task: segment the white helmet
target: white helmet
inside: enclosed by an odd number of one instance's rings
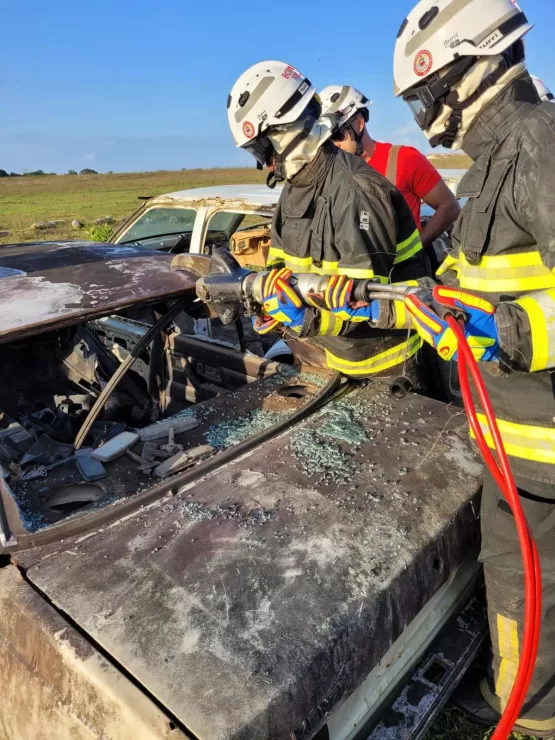
[[[337,137],[338,132],[345,136],[341,131],[351,122],[359,112],[367,123],[369,119],[369,113],[368,109],[373,103],[356,88],[349,86],[330,85],[320,92],[320,96],[322,108],[322,115],[330,119],[333,134]],[[358,132],[352,127],[352,133],[357,144],[357,153],[360,157],[363,152],[362,138],[364,132]]]
[[[418,124],[425,131],[437,117],[442,105],[458,106],[459,116],[452,116],[448,123],[446,135],[431,145],[452,143],[460,126],[461,112],[489,88],[496,84],[508,69],[524,59],[523,43],[518,43],[532,27],[525,15],[513,0],[421,0],[404,21],[399,31],[395,48],[394,65],[395,96],[402,96],[411,108]],[[489,57],[503,54],[504,61],[483,83],[472,102],[453,100],[452,87],[460,82],[480,57]]]
[[[541,79],[535,76],[531,75],[532,80],[535,86],[540,98],[544,102],[551,101],[555,101],[555,97],[550,90]]]
[[[357,145],[356,155],[363,156],[363,141],[364,130],[358,133],[352,124],[356,115],[360,113],[366,124],[370,118],[368,109],[373,103],[356,88],[349,86],[329,85],[320,94],[322,109],[322,115],[329,118],[333,134],[333,138],[343,140],[345,136],[345,131],[350,125],[351,132]]]
[[[334,129],[340,128],[360,111],[364,116],[366,121],[368,121],[368,108],[373,104],[366,96],[357,89],[350,86],[330,85],[320,92],[320,98],[322,106],[322,115],[333,117]]]
[[[261,168],[268,162],[268,157],[273,154],[273,147],[267,137],[268,131],[276,127],[283,127],[297,122],[307,116],[312,102],[314,105],[316,89],[307,78],[292,66],[278,61],[264,61],[252,66],[241,75],[234,85],[227,102],[229,124],[237,146],[249,152],[257,161],[257,165]],[[313,112],[318,119],[320,112],[320,106],[316,105]]]

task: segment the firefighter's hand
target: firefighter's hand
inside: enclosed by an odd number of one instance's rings
[[[273,329],[280,324],[299,331],[303,325],[306,309],[301,300],[289,283],[292,271],[287,268],[271,270],[264,278],[262,288],[263,313],[265,322],[274,321]]]
[[[492,304],[472,294],[463,291],[442,286],[436,286],[433,291],[408,295],[405,300],[405,304],[413,319],[413,325],[424,341],[433,346],[444,360],[457,360],[457,342],[455,334],[449,327],[445,319],[446,314],[463,316],[465,337],[476,360],[484,362],[498,361],[499,357],[499,339],[495,319],[495,309]]]
[[[254,316],[252,319],[252,323],[254,331],[263,336],[275,330],[281,325],[276,321],[270,317],[263,314],[259,316]]]
[[[328,282],[324,295],[325,306],[338,318],[347,322],[367,322],[376,318],[373,313],[380,310],[376,302],[369,304],[353,304],[351,300],[353,288],[353,280],[345,276],[332,276]]]

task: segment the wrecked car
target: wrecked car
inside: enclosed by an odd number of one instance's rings
[[[6,247],[0,254],[1,352],[0,359],[0,670],[4,679],[0,734],[6,738],[184,738],[208,740],[340,739],[421,737],[476,654],[485,631],[484,608],[476,593],[479,584],[477,508],[481,471],[466,439],[464,412],[414,394],[395,400],[381,383],[358,384],[320,367],[279,364],[180,328],[188,321],[213,321],[196,296],[196,281],[205,268],[201,255],[189,270],[171,270],[172,255],[135,244],[99,244],[67,242]]]

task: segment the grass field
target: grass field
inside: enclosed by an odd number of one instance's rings
[[[0,237],[0,243],[49,239],[86,238],[86,233],[71,230],[70,223],[74,218],[87,224],[98,218],[110,216],[117,220],[132,213],[140,204],[136,197],[143,195],[155,195],[176,190],[216,185],[264,182],[266,175],[253,168],[244,169],[219,169],[96,175],[67,175],[34,177],[0,178],[0,230],[10,230],[10,237]],[[439,155],[433,161],[439,168],[459,169],[468,167],[469,161],[464,155]],[[30,228],[33,223],[57,220],[69,222],[54,231],[35,231]]]
[[[0,230],[10,229],[10,237],[0,238],[0,243],[11,243],[30,240],[77,238],[83,237],[83,232],[73,231],[70,226],[71,219],[76,219],[86,223],[110,215],[117,220],[132,213],[141,203],[136,199],[141,195],[154,195],[184,189],[217,185],[264,182],[266,175],[259,172],[254,168],[244,169],[220,169],[102,175],[69,175],[9,178],[0,178]],[[35,231],[30,229],[32,223],[67,219],[68,224],[54,231]]]

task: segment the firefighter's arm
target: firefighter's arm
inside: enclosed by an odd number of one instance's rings
[[[555,368],[555,177],[553,173],[552,163],[555,159],[555,143],[548,152],[542,152],[542,156],[528,160],[529,171],[527,176],[519,178],[515,198],[519,213],[538,248],[536,276],[523,276],[529,290],[516,300],[501,303],[497,310],[496,321],[499,333],[501,350],[512,366],[530,372],[536,372]]]

